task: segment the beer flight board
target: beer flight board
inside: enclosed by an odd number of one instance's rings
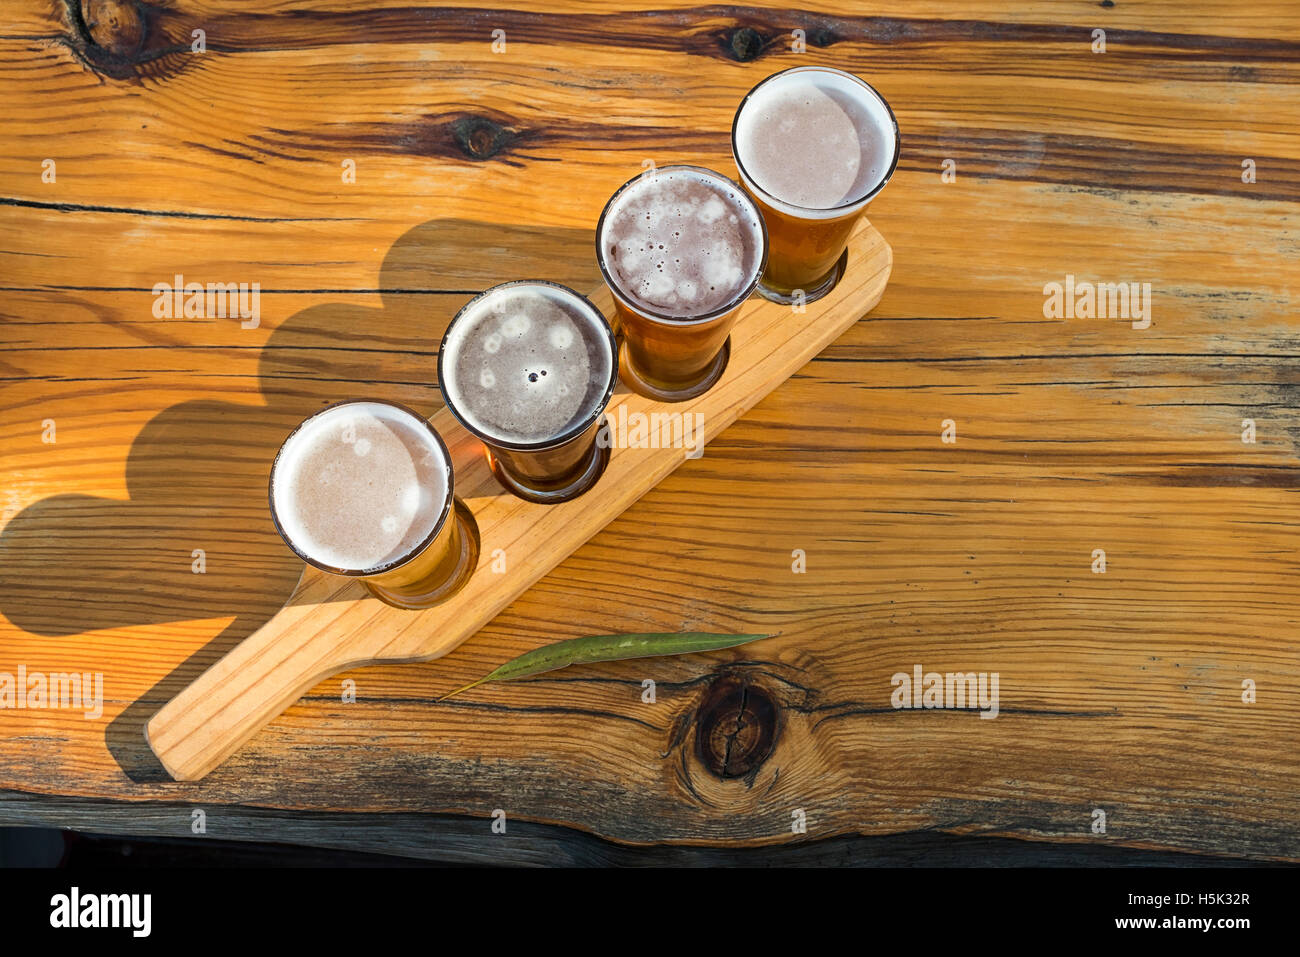
[[[457,496],[472,513],[478,536],[477,565],[465,585],[441,604],[417,612],[395,608],[370,595],[360,583],[306,566],[296,589],[278,613],[163,707],[146,725],[146,739],[168,773],[179,781],[202,779],[323,678],[366,664],[429,661],[451,652],[686,460],[683,448],[613,448],[601,480],[580,498],[554,505],[531,504],[505,491],[492,474],[480,443],[443,408],[429,418],[448,446],[454,465]],[[864,216],[849,241],[845,273],[831,293],[799,310],[754,296],[744,305],[731,335],[730,359],[722,378],[705,394],[688,402],[668,403],[647,398],[620,384],[607,409],[606,416],[694,414],[701,425],[696,440],[706,444],[828,346],[880,301],[892,268],[892,249]],[[603,285],[588,296],[607,317],[614,314],[611,292]],[[508,555],[505,573],[493,572],[494,555]]]

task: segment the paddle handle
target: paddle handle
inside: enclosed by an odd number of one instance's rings
[[[343,605],[319,604],[315,605],[295,604],[295,598],[310,585],[310,569],[284,608],[177,695],[146,723],[145,738],[167,772],[178,781],[196,781],[214,769],[318,682],[347,668],[373,660],[377,649],[360,646],[357,641],[341,642],[330,608],[344,609]]]

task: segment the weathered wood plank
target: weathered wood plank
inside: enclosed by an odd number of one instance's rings
[[[479,864],[488,859],[501,866],[855,866],[892,867],[914,865],[967,867],[1081,865],[1212,867],[1247,866],[1239,859],[1125,849],[1114,845],[1057,844],[990,837],[964,837],[927,832],[802,842],[766,848],[706,848],[677,845],[627,847],[579,831],[526,821],[510,821],[505,835],[491,833],[490,820],[427,814],[325,814],[242,808],[211,808],[205,817],[206,835],[194,837],[192,806],[160,802],[145,805],[55,798],[34,803],[28,795],[0,792],[0,822],[13,825],[73,828],[149,838],[158,848],[134,843],[130,860],[124,862],[113,839],[82,834],[73,853],[112,866],[198,865],[209,861],[227,866],[336,866],[340,861],[329,853],[312,854],[286,845],[306,845],[375,856],[374,863],[390,863],[395,856],[444,864]]]
[[[1080,344],[1102,352],[1103,336],[1140,350],[1187,337],[1202,351],[1286,352],[1297,340],[1287,318],[1296,229],[1290,203],[1106,192],[1023,183],[941,182],[937,174],[901,173],[894,181],[904,199],[883,195],[870,216],[878,227],[916,252],[902,263],[871,323],[896,318],[978,319],[943,340],[943,354],[972,345],[967,355],[1057,352]],[[129,243],[121,242],[123,221],[110,214],[10,208],[3,214],[14,227],[0,243],[0,277],[11,290],[67,289],[72,295],[55,301],[74,309],[49,316],[53,335],[61,321],[91,321],[91,308],[112,308],[143,329],[177,329],[178,337],[223,336],[199,341],[247,343],[252,333],[220,322],[203,327],[154,321],[152,287],[179,272],[201,281],[257,280],[266,294],[453,291],[466,296],[505,275],[538,274],[581,287],[595,272],[590,222],[550,226],[526,221],[544,216],[540,209],[520,214],[521,224],[499,222],[528,200],[528,186],[516,184],[483,221],[438,215],[428,220],[375,219],[365,226],[316,227],[308,235],[335,256],[322,271],[301,256],[304,226],[134,219]],[[1137,335],[1121,320],[1045,320],[1043,283],[1063,280],[1068,272],[1095,281],[1150,281],[1155,309],[1152,327]],[[269,321],[287,319],[296,302],[278,298],[263,303]],[[31,297],[9,295],[0,310],[17,320]],[[918,333],[916,326],[907,336],[873,342],[873,348],[904,349]],[[603,189],[583,199],[593,222],[606,197]],[[87,281],[104,257],[112,257],[116,268],[97,282]],[[1026,244],[1019,237],[1027,230],[1052,241]],[[138,292],[134,298],[92,295],[122,290]],[[623,169],[608,172],[610,185],[634,171]],[[1175,239],[1152,241],[1158,229],[1170,229]],[[1040,340],[1034,349],[1020,349],[1025,338]]]
[[[908,18],[990,24],[1113,25],[1126,29],[1232,37],[1278,38],[1280,24],[1286,24],[1295,11],[1287,0],[1262,0],[1240,9],[1209,5],[1190,6],[1183,0],[1145,0],[1141,3],[1102,3],[1064,4],[1056,0],[1026,0],[1013,6],[991,0],[883,0],[872,5],[872,13],[883,23]],[[795,8],[770,0],[741,5],[704,6],[693,0],[656,0],[647,10],[688,13],[702,9],[741,11],[771,11],[773,15],[796,17],[804,13],[849,17],[863,13],[858,0],[807,0]],[[316,0],[174,0],[168,5],[195,16],[253,14],[282,16],[312,14],[320,10]],[[10,30],[39,35],[53,23],[63,23],[65,0],[30,0],[10,10]],[[631,11],[636,8],[605,0],[554,0],[546,5],[548,13],[561,14]],[[496,12],[527,11],[533,5],[525,0],[509,0],[486,8],[452,7],[488,19]],[[356,12],[384,11],[393,5],[387,0],[349,0],[348,9]],[[425,4],[425,9],[449,5]]]
[[[1041,48],[988,49],[984,60],[955,73],[948,46],[937,43],[894,63],[863,46],[827,55],[779,55],[778,61],[700,72],[684,54],[597,49],[558,84],[551,63],[573,54],[569,47],[552,46],[495,56],[486,44],[445,44],[424,57],[405,47],[342,48],[277,55],[289,63],[274,73],[245,69],[244,56],[215,57],[200,70],[152,84],[143,92],[119,81],[101,82],[70,64],[53,76],[16,74],[5,79],[7,97],[18,104],[2,127],[8,146],[1,171],[16,201],[252,219],[357,220],[402,196],[419,203],[455,203],[462,214],[482,219],[496,190],[527,183],[545,187],[561,216],[573,206],[573,183],[596,171],[682,157],[728,163],[728,131],[737,100],[764,74],[795,63],[828,62],[869,75],[891,101],[905,130],[901,168],[937,172],[942,159],[954,159],[965,174],[1113,188],[1291,199],[1300,191],[1300,167],[1287,144],[1294,71],[1253,81],[1207,75],[1205,62],[1189,65],[1189,77],[1162,76],[1117,52],[1095,57],[1083,46],[1073,55]],[[115,175],[97,159],[104,135],[141,156],[131,171]],[[401,86],[393,72],[434,71],[437,86]],[[57,184],[41,182],[41,161],[54,158],[64,174]],[[1249,189],[1240,182],[1241,160],[1253,157],[1261,172]],[[611,86],[612,72],[632,72],[646,90]],[[31,58],[31,45],[5,39],[5,58]],[[1006,62],[1022,63],[1037,79],[1031,86],[1005,70]],[[341,160],[357,162],[356,183],[341,184]],[[291,115],[260,102],[295,104]],[[1300,62],[1300,45],[1283,62]]]

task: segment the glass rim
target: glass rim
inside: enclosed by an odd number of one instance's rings
[[[603,416],[618,384],[618,343],[610,323],[598,307],[585,296],[560,283],[542,279],[522,279],[509,281],[492,286],[475,295],[460,308],[450,322],[439,344],[437,364],[438,385],[447,408],[460,425],[486,445],[516,452],[539,452],[552,450],[568,443],[579,437]],[[445,385],[444,362],[447,341],[458,320],[473,306],[484,298],[501,290],[521,286],[542,286],[550,288],[576,300],[575,305],[585,309],[598,320],[610,349],[610,371],[609,380],[600,400],[594,404],[593,411],[574,425],[567,428],[556,437],[534,442],[521,442],[502,439],[484,432],[469,422],[453,402]]]
[[[872,85],[855,74],[832,67],[806,64],[783,69],[762,79],[743,97],[734,115],[731,132],[731,146],[733,159],[744,182],[776,208],[792,210],[808,219],[830,219],[855,212],[878,194],[890,180],[897,167],[901,153],[901,136],[896,117],[886,98]],[[848,79],[869,91],[885,109],[894,133],[893,154],[887,168],[879,181],[862,196],[832,207],[809,207],[778,198],[760,186],[746,170],[737,147],[736,134],[741,114],[756,92],[767,84],[787,75],[800,72],[816,72],[834,74]]]
[[[406,405],[395,401],[382,399],[350,398],[331,403],[304,418],[284,439],[273,461],[268,484],[268,497],[273,524],[283,540],[298,557],[310,565],[328,573],[354,578],[368,578],[394,570],[417,558],[436,540],[454,510],[454,469],[446,444],[428,419]],[[292,439],[307,425],[321,416],[334,410],[348,405],[383,405],[394,409],[424,425],[442,456],[445,468],[447,486],[446,499],[441,512],[430,533],[417,545],[399,557],[367,569],[354,569],[332,566],[306,555],[285,531],[278,516],[275,501],[276,473],[281,456]]]
[[[769,234],[761,209],[743,186],[723,174],[709,168],[691,164],[672,164],[641,172],[620,186],[610,197],[600,215],[595,232],[597,263],[604,280],[614,297],[630,310],[647,319],[666,325],[693,325],[706,323],[728,314],[744,303],[758,286],[766,269],[769,253]],[[633,301],[619,289],[611,275],[606,262],[602,239],[604,223],[614,203],[624,192],[649,174],[653,175],[677,169],[684,169],[706,174],[731,185],[743,202],[751,206],[759,226],[761,245],[754,276],[738,294],[721,307],[699,315],[676,317],[653,310]]]

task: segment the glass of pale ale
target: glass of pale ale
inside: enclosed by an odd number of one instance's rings
[[[520,280],[495,286],[474,297],[455,315],[441,342],[438,360],[439,384],[449,410],[466,429],[483,442],[492,471],[502,486],[524,500],[551,505],[578,497],[597,483],[610,452],[595,439],[618,380],[618,355],[614,332],[601,312],[585,297],[563,285],[543,280]]]
[[[620,376],[634,391],[663,401],[683,401],[705,393],[724,372],[729,354],[728,337],[739,309],[758,283],[767,257],[767,232],[759,208],[738,184],[716,172],[696,166],[678,165],[649,169],[620,187],[605,206],[595,231],[598,266],[613,295],[622,342]]]
[[[304,420],[286,439],[276,457],[270,475],[269,496],[272,519],[285,542],[304,561],[324,571],[361,580],[370,592],[388,603],[403,608],[425,608],[450,595],[467,577],[472,567],[473,540],[457,514],[453,492],[453,470],[447,448],[434,428],[423,416],[398,403],[379,400],[349,400],[330,405]]]
[[[770,255],[757,291],[767,299],[785,304],[815,301],[833,288],[845,268],[847,240],[868,204],[885,186],[898,163],[900,142],[897,122],[885,98],[866,82],[849,73],[826,67],[800,66],[771,75],[754,87],[741,102],[732,125],[732,152],[742,183],[759,205],[769,233]]]

